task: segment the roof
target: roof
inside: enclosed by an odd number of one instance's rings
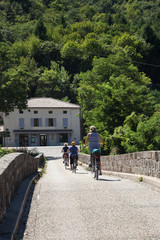
[[[80,106],[79,105],[66,102],[56,99],[52,98],[41,97],[43,98],[34,98],[28,99],[28,105],[27,103],[28,108],[73,108],[71,109],[76,108],[80,108]]]
[[[55,133],[71,133],[74,131],[71,129],[40,129],[42,130],[34,129],[24,129],[26,130],[22,129],[16,129],[18,130],[13,130],[14,133],[19,134],[25,134],[23,133],[31,134],[29,133],[36,134],[40,134]]]

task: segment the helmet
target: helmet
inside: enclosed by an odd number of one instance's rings
[[[92,132],[96,132],[96,127],[94,126],[90,126],[90,131]]]
[[[72,141],[71,145],[72,143],[72,146],[75,146],[75,141]]]

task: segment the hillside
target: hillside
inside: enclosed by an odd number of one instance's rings
[[[65,0],[58,0],[54,1],[48,0],[0,0],[0,95],[1,99],[0,106],[0,111],[11,111],[16,104],[20,108],[24,108],[27,98],[41,96],[51,97],[80,104],[82,107],[82,114],[84,125],[87,129],[90,124],[98,124],[98,130],[103,133],[107,145],[109,145],[105,151],[110,151],[118,146],[118,152],[133,151],[132,146],[130,151],[126,142],[122,145],[122,138],[126,139],[131,133],[125,137],[126,130],[119,133],[111,141],[107,142],[111,135],[115,132],[117,127],[123,127],[126,122],[126,118],[130,116],[135,125],[133,130],[137,132],[137,125],[145,122],[156,114],[159,108],[160,98],[160,84],[159,80],[160,72],[160,1],[126,0],[81,0],[77,1]],[[147,142],[141,149],[151,144]],[[155,147],[158,148],[159,141]],[[136,140],[139,136],[134,137]]]

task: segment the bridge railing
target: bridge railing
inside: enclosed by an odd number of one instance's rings
[[[10,153],[12,154],[7,154],[1,158],[0,159],[0,222],[2,222],[3,217],[9,205],[11,200],[15,194],[16,191],[22,180],[26,178],[28,176],[36,172],[38,167],[40,167],[44,159],[43,155],[42,154],[37,156],[38,157],[33,157],[28,154],[20,153]]]
[[[116,155],[105,156],[101,156],[102,171],[103,170],[117,172],[127,173],[144,175],[153,177],[160,178],[160,151],[146,151],[142,152],[138,152],[126,154]],[[80,152],[79,156],[79,160],[84,163],[88,164],[90,160],[90,156],[86,154],[81,154]]]

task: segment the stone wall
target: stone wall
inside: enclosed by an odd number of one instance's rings
[[[5,155],[1,158],[0,159],[0,222],[1,222],[4,215],[10,203],[10,202],[14,195],[19,185],[23,179],[37,171],[37,169],[42,163],[44,159],[43,155],[38,155],[38,156],[34,158],[31,156],[27,154],[21,153],[13,153]]]
[[[160,178],[160,151],[148,151],[144,152],[138,152],[134,153],[117,155],[111,156],[101,156],[102,171],[103,170],[110,171],[127,173],[144,175],[149,176]],[[84,163],[88,164],[90,160],[90,156],[86,154],[79,154],[79,160]]]

